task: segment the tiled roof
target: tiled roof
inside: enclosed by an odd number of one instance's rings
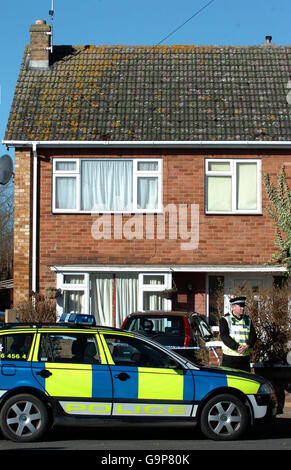
[[[28,66],[28,48],[25,52],[16,88],[6,133],[5,140],[76,141],[97,141],[101,140],[122,141],[140,141],[163,140],[169,141],[232,140],[265,140],[282,141],[291,140],[290,107],[286,99],[288,91],[287,83],[291,78],[291,46],[273,46],[54,46],[54,61],[48,70],[30,70]]]

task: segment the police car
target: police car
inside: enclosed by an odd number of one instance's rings
[[[40,324],[5,324],[0,331],[0,428],[5,438],[20,442],[28,442],[40,439],[52,426],[78,424],[83,425],[98,424],[98,420],[121,418],[128,421],[141,420],[145,421],[178,420],[187,420],[200,425],[205,436],[215,440],[228,440],[240,437],[249,425],[260,419],[270,418],[276,414],[276,399],[271,385],[261,377],[229,369],[205,367],[191,362],[152,340],[136,333],[109,327],[88,326],[83,322],[80,326],[75,318],[72,323]]]

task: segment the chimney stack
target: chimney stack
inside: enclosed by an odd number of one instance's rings
[[[44,69],[49,67],[49,60],[51,49],[51,26],[47,25],[45,20],[36,20],[35,24],[30,26],[30,67],[33,68]]]
[[[265,37],[266,41],[266,42],[261,45],[265,46],[273,46],[274,44],[272,42],[272,36],[269,35]]]

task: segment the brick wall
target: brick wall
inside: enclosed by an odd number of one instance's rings
[[[41,183],[40,198],[40,228],[41,232],[40,249],[40,282],[42,287],[52,278],[47,266],[62,264],[200,264],[264,264],[274,251],[273,241],[275,234],[272,222],[267,215],[204,215],[204,191],[205,187],[204,166],[204,158],[231,158],[262,158],[262,172],[268,172],[272,178],[279,172],[282,164],[291,160],[287,153],[262,153],[250,152],[246,155],[242,152],[233,153],[219,152],[215,155],[208,153],[199,153],[195,151],[179,153],[175,152],[162,153],[103,153],[96,151],[91,153],[84,151],[78,154],[82,157],[91,157],[95,155],[101,158],[111,156],[115,158],[123,158],[136,156],[140,158],[152,156],[163,158],[163,204],[199,204],[199,245],[197,250],[181,251],[181,240],[156,240],[126,240],[113,240],[113,234],[111,240],[95,240],[91,233],[92,224],[98,217],[87,214],[52,214],[51,205],[52,171],[52,156],[65,157],[72,157],[72,153],[64,152],[52,155],[44,154],[40,164]],[[266,206],[267,199],[262,183],[263,206]],[[129,220],[130,216],[123,216],[124,223]]]
[[[47,61],[48,63],[49,57],[49,52],[48,48],[49,48],[51,44],[51,40],[50,36],[51,28],[50,26],[46,24],[44,20],[37,20],[35,24],[30,26],[30,60],[33,64],[36,61]]]
[[[15,175],[14,182],[15,190],[14,229],[14,305],[27,299],[31,290],[31,239],[32,229],[31,225],[32,215],[32,161],[30,149],[20,149],[15,151]]]
[[[272,221],[264,212],[263,215],[204,215],[204,205],[205,178],[204,173],[205,158],[258,158],[262,160],[262,172],[269,173],[272,179],[279,173],[282,164],[290,162],[290,156],[287,151],[275,152],[216,152],[216,153],[192,151],[174,152],[128,151],[104,152],[96,150],[78,150],[76,155],[66,150],[52,152],[42,149],[39,154],[40,193],[39,208],[39,225],[41,234],[39,244],[39,286],[41,290],[56,281],[49,266],[65,264],[143,264],[147,265],[198,264],[214,265],[219,264],[263,264],[268,260],[276,248],[273,244],[275,234]],[[52,157],[86,157],[142,158],[154,157],[163,159],[163,205],[174,204],[199,204],[199,244],[197,249],[181,251],[181,239],[172,240],[167,237],[167,226],[165,240],[150,239],[134,240],[123,239],[114,241],[113,232],[110,240],[95,240],[91,234],[92,225],[98,216],[87,214],[52,214]],[[15,301],[29,293],[30,241],[31,230],[29,223],[31,212],[29,206],[31,165],[28,151],[16,151],[15,204],[16,241],[15,246]],[[205,299],[198,291],[194,293],[196,310],[203,311]],[[262,182],[263,208],[268,201]],[[124,224],[132,217],[131,213],[122,217]]]

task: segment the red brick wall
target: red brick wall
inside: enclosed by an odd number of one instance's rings
[[[35,24],[30,26],[30,60],[35,61],[44,61],[49,60],[49,52],[48,48],[49,48],[51,44],[51,40],[50,36],[51,28],[49,25],[46,25],[44,20],[37,20]]]
[[[30,149],[20,149],[15,151],[15,166],[14,189],[14,203],[15,205],[14,214],[14,290],[13,294],[14,300],[14,304],[27,300],[30,294],[31,288],[31,252],[32,230],[31,226],[32,214],[32,159]]]
[[[41,234],[39,244],[39,274],[40,288],[44,289],[47,285],[55,282],[55,277],[51,273],[49,266],[64,264],[165,264],[206,264],[210,265],[221,264],[264,264],[276,249],[273,243],[275,234],[272,221],[263,210],[263,215],[204,215],[204,200],[205,184],[204,167],[206,158],[258,158],[262,160],[262,173],[269,173],[273,179],[278,174],[283,163],[288,163],[287,172],[290,168],[290,156],[287,151],[269,151],[263,152],[245,151],[212,152],[192,150],[174,151],[119,151],[77,150],[75,154],[66,150],[51,151],[42,149],[39,154],[40,193],[39,208],[39,225]],[[166,240],[124,240],[95,240],[91,233],[92,223],[98,218],[89,214],[52,214],[52,157],[75,157],[75,156],[86,157],[98,156],[99,158],[111,156],[115,158],[154,157],[163,159],[163,205],[176,204],[199,204],[199,242],[198,249],[181,251],[181,240],[169,240],[166,233]],[[192,301],[196,311],[204,311],[204,298],[197,290]],[[16,179],[21,180],[23,173],[28,171],[28,164],[23,157],[20,169],[16,167]],[[22,260],[16,256],[15,261],[15,279],[19,276]],[[262,182],[262,194],[263,208],[268,200]],[[22,202],[17,195],[16,202],[16,214],[20,212]],[[122,216],[125,223],[132,215]],[[17,224],[24,216],[20,215],[16,217]],[[31,191],[29,183],[24,191]],[[27,250],[23,245],[23,251]]]

